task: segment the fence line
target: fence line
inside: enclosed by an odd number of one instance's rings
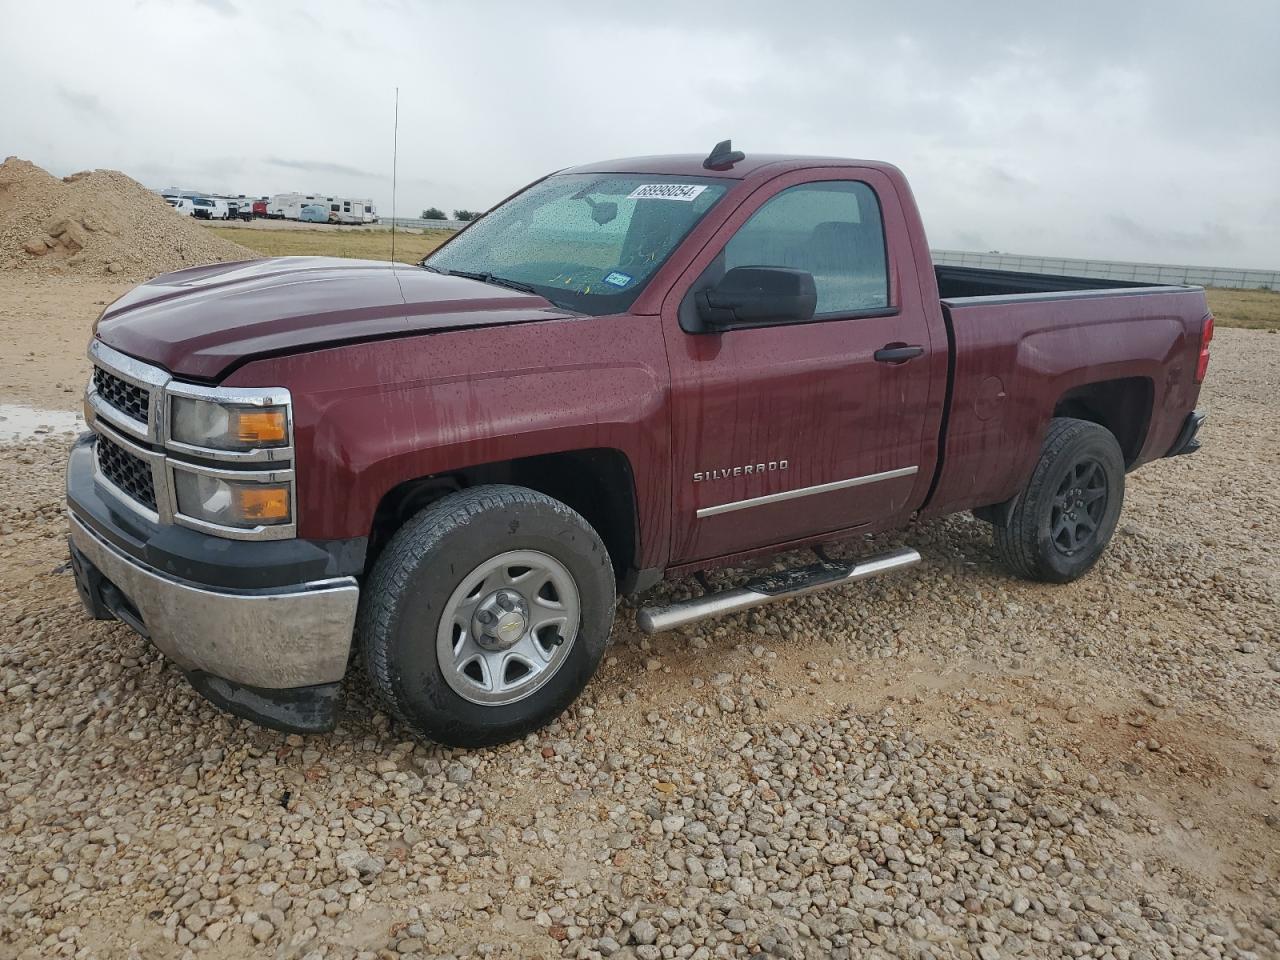
[[[1158,284],[1178,284],[1250,289],[1280,290],[1280,271],[1084,259],[935,249],[931,251],[934,262],[939,265],[964,266],[1045,274],[1091,277],[1114,280],[1128,280]],[[431,220],[399,217],[394,219],[398,228],[424,230],[458,230],[467,224],[456,220]],[[391,218],[383,218],[381,226],[390,227]]]
[[[394,222],[398,229],[402,228],[407,229],[447,230],[456,231],[467,225],[465,221],[451,220],[426,220],[419,218],[395,217]],[[382,225],[389,227],[394,218],[384,217],[381,221]]]
[[[1049,274],[1090,277],[1115,280],[1129,280],[1159,284],[1180,284],[1251,289],[1280,290],[1280,271],[1256,270],[1233,268],[1173,265],[1035,256],[999,253],[983,253],[948,250],[932,250],[935,264]]]

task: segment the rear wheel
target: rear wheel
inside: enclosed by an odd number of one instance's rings
[[[596,670],[610,632],[614,614],[614,574],[606,548],[589,524],[565,504],[526,488],[491,485],[452,494],[422,511],[396,533],[375,565],[362,594],[360,633],[366,670],[376,690],[392,712],[430,738],[452,746],[487,746],[521,737],[555,718],[577,697]]]
[[[1048,582],[1068,582],[1082,576],[1095,564],[1112,537],[1123,505],[1125,474],[1123,455],[1113,433],[1092,422],[1058,417],[1051,422],[1033,475],[1006,522],[994,524],[994,545],[1003,562],[1021,577]]]

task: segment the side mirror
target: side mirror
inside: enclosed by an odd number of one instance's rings
[[[817,293],[812,273],[800,270],[778,267],[744,266],[730,269],[715,286],[697,294],[696,299],[699,314],[704,323],[713,328],[724,328],[806,321],[812,318],[816,309]]]

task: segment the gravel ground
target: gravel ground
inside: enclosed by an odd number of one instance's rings
[[[662,957],[1279,957],[1280,950],[1280,633],[1280,335],[1221,329],[1205,397],[1211,414],[1200,455],[1155,464],[1132,476],[1120,534],[1099,568],[1084,581],[1059,588],[1013,581],[996,566],[985,525],[961,516],[884,539],[919,546],[927,562],[901,576],[782,604],[657,640],[642,639],[622,608],[610,657],[580,703],[542,734],[502,748],[461,753],[418,742],[376,710],[363,678],[353,679],[339,729],[325,737],[283,736],[224,715],[195,696],[177,671],[126,628],[84,620],[67,570],[60,488],[65,440],[5,448],[0,481],[0,957],[155,958]],[[695,589],[681,581],[659,589],[673,595]]]

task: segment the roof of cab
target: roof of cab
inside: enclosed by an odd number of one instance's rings
[[[705,154],[654,155],[602,161],[563,169],[559,174],[602,173],[635,173],[661,175],[714,177],[728,179],[745,179],[768,168],[775,168],[770,172],[779,173],[788,170],[818,167],[855,166],[897,171],[893,166],[882,162],[818,156],[802,156],[779,154],[747,154],[745,158],[726,170],[707,169],[703,165]]]

